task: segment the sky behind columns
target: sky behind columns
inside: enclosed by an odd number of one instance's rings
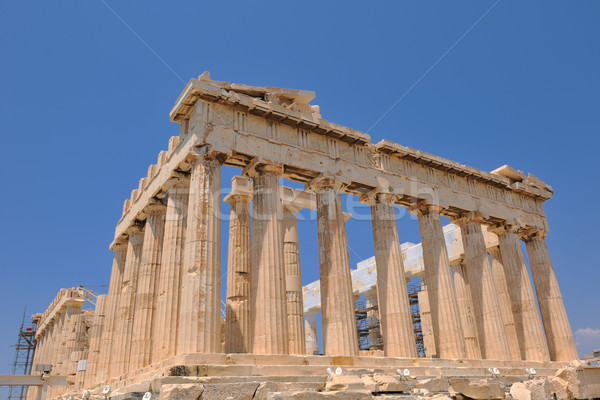
[[[179,1],[168,6],[156,1],[71,1],[0,2],[0,123],[2,167],[0,173],[5,192],[1,202],[0,260],[0,373],[9,373],[14,354],[12,349],[25,305],[29,313],[43,312],[61,287],[87,285],[103,294],[109,281],[113,253],[108,250],[123,203],[179,128],[167,115],[187,81],[208,69],[214,79],[253,85],[315,90],[323,118],[365,132],[400,98],[396,106],[369,132],[374,143],[386,139],[490,172],[505,163],[538,177],[554,187],[555,197],[544,205],[551,228],[547,240],[580,354],[600,347],[598,233],[598,152],[600,128],[600,1],[453,1],[366,3],[283,2],[240,3]],[[315,221],[300,222],[301,259],[304,284],[319,278]],[[349,252],[352,265],[373,255],[371,224],[367,219],[348,221]],[[399,232],[402,241],[420,242],[417,220],[400,208]],[[223,168],[223,187],[240,170]],[[223,269],[225,273],[227,244],[223,241]]]

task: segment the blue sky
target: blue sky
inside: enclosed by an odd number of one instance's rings
[[[112,255],[108,248],[124,201],[172,136],[178,134],[178,126],[168,120],[168,112],[188,79],[209,70],[213,79],[256,85],[315,90],[323,118],[366,132],[410,87],[419,82],[370,132],[373,142],[386,139],[489,171],[506,164],[533,174],[553,186],[556,196],[545,204],[551,229],[547,240],[580,353],[600,347],[600,317],[597,311],[600,268],[597,256],[598,196],[597,149],[600,144],[600,23],[600,1],[455,1],[367,3],[283,2],[208,3],[139,1],[92,1],[0,2],[0,119],[2,140],[0,177],[6,192],[0,201],[3,228],[0,232],[1,274],[0,285],[0,373],[8,373],[17,331],[25,305],[30,312],[43,312],[60,287],[108,284]],[[318,279],[318,260],[315,222],[302,222],[300,229],[304,283]],[[348,226],[351,264],[374,255],[370,221],[351,221]],[[420,242],[417,222],[408,216],[398,222],[402,241]],[[238,170],[223,168],[224,185]]]

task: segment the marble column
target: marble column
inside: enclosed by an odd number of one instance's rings
[[[306,354],[305,336],[303,312],[303,299],[298,229],[297,214],[300,208],[289,204],[283,204],[283,243],[285,270],[287,305],[287,314],[289,349],[289,353],[292,354],[302,355]]]
[[[104,329],[106,322],[106,302],[108,298],[108,295],[99,295],[95,306],[93,323],[90,329],[89,338],[89,345],[88,360],[86,369],[85,382],[84,386],[89,387],[95,386],[99,360],[101,349],[103,335],[105,331]]]
[[[376,346],[383,344],[383,339],[381,333],[381,321],[379,317],[378,296],[376,288],[365,292],[365,306],[367,321],[367,327],[369,328],[368,337],[368,345],[370,350],[376,350]]]
[[[118,241],[110,248],[114,251],[114,256],[108,294],[106,300],[105,325],[102,336],[96,373],[96,380],[102,381],[109,377],[109,366],[116,358],[114,354],[118,347],[116,340],[116,328],[118,325],[119,317],[118,310],[120,295],[122,288],[123,276],[128,246],[126,242]]]
[[[453,222],[460,226],[465,256],[466,273],[472,300],[478,341],[480,346],[482,358],[494,360],[511,360],[510,352],[499,303],[492,276],[491,267],[488,256],[480,218],[478,215],[472,214]]]
[[[324,345],[324,354],[334,356],[353,356],[358,355],[358,341],[348,249],[346,230],[340,195],[341,183],[330,178],[318,178],[309,184],[309,188],[316,193],[319,252],[322,318]]]
[[[121,293],[119,297],[118,316],[118,320],[115,327],[115,332],[111,358],[109,376],[116,376],[124,373],[129,370],[133,323],[135,308],[135,296],[137,288],[137,284],[138,272],[140,264],[144,234],[143,227],[146,223],[137,223],[128,229],[128,243],[125,267],[123,273]]]
[[[426,286],[422,286],[422,290],[417,293],[421,323],[421,327],[423,338],[423,343],[425,350],[426,357],[432,358],[431,357],[438,354],[435,347],[435,337],[431,315],[431,310],[429,304],[429,295]]]
[[[182,278],[182,285],[177,349],[178,354],[185,353],[218,353],[221,349],[220,291],[221,263],[220,224],[221,203],[220,194],[220,168],[224,159],[219,155],[210,153],[201,148],[189,156],[192,167],[191,175],[187,224],[185,236],[184,271]]]
[[[462,326],[465,342],[466,357],[470,359],[482,359],[479,342],[477,338],[475,322],[474,317],[473,304],[466,274],[464,261],[453,266],[453,272],[457,303],[461,318]]]
[[[504,277],[508,292],[508,298],[510,302],[522,359],[534,361],[550,361],[550,356],[536,302],[530,277],[521,246],[520,239],[515,228],[508,226],[503,226],[493,231],[498,235],[499,248],[502,262],[494,272],[498,282]]]
[[[306,353],[308,355],[312,355],[319,354],[318,334],[317,330],[317,326],[316,313],[304,313],[305,325]]]
[[[417,357],[413,325],[404,270],[403,257],[399,237],[392,196],[384,194],[375,194],[370,201],[377,273],[377,291],[380,323],[384,344],[385,355],[391,357]]]
[[[281,167],[264,164],[245,170],[245,174],[253,178],[252,221],[251,282],[251,302],[253,318],[253,354],[289,354],[285,273],[280,208],[279,178],[281,171]]]
[[[179,328],[179,308],[181,284],[183,273],[183,263],[185,240],[185,235],[189,193],[189,177],[178,173],[178,177],[170,180],[167,188],[167,207],[166,211],[161,264],[158,286],[157,305],[156,310],[153,361],[160,361],[175,356],[177,352],[177,343]]]
[[[448,255],[440,218],[441,207],[424,205],[415,210],[419,218],[419,225],[422,242],[424,269],[431,312],[431,316],[437,354],[441,358],[464,358],[466,354],[460,316],[458,310]]]
[[[156,327],[153,322],[156,307],[157,289],[157,280],[160,273],[162,254],[166,208],[162,201],[152,199],[144,209],[147,216],[142,249],[140,265],[138,270],[137,287],[135,301],[135,311],[132,334],[132,343],[129,369],[133,370],[144,367],[152,362],[153,336]]]
[[[556,361],[570,361],[579,359],[562,297],[546,244],[544,232],[537,232],[524,237],[525,241],[542,320],[546,336],[551,360]]]
[[[511,360],[522,360],[520,345],[515,324],[514,314],[512,309],[508,287],[504,272],[503,260],[498,245],[487,250],[490,258],[492,269],[492,275],[504,324],[510,352]]]
[[[250,208],[251,196],[235,192],[237,182],[247,183],[240,177],[235,177],[232,181],[232,192],[224,200],[230,204],[230,217],[226,305],[225,348],[225,353],[251,353],[253,343],[252,339],[251,300],[251,280],[250,276],[251,254],[251,215]]]

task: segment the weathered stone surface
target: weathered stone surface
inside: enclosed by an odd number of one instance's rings
[[[326,391],[336,391],[359,390],[365,390],[365,387],[360,377],[353,375],[334,375],[328,379],[326,385]]]
[[[481,400],[490,399],[501,399],[505,398],[505,388],[503,383],[497,379],[490,378],[484,379],[454,378],[456,379],[450,379],[450,387],[449,391],[451,395],[461,394],[469,398]]]
[[[373,375],[373,380],[377,383],[379,387],[378,392],[407,392],[412,388],[408,380],[401,380],[397,377],[392,375],[386,374],[382,374],[378,373]]]
[[[259,384],[258,382],[248,382],[244,383],[236,383],[214,384],[208,384],[204,385],[204,390],[200,399],[213,400],[229,400],[233,399],[238,400],[251,400],[254,396],[258,388]]]
[[[517,400],[542,400],[549,399],[551,395],[549,381],[545,378],[538,378],[533,380],[520,383],[516,383],[512,385],[510,389],[510,393],[513,398]]]
[[[550,390],[551,393],[556,395],[557,400],[566,400],[570,399],[570,396],[567,387],[568,386],[567,382],[562,379],[558,377],[554,377],[549,380]]]
[[[161,387],[160,392],[160,400],[198,400],[202,394],[204,390],[204,385],[200,384],[166,384]]]
[[[448,379],[444,378],[429,378],[431,379],[419,380],[416,385],[416,388],[429,390],[427,391],[431,392],[448,392],[450,385]]]
[[[305,391],[293,392],[279,392],[270,394],[268,398],[270,400],[311,400],[324,399],[347,400],[366,400],[373,399],[371,393],[365,390],[350,390],[346,391],[320,392],[309,392]]]
[[[253,400],[266,400],[270,398],[271,394],[280,392],[285,393],[292,392],[297,393],[306,392],[313,394],[320,390],[324,390],[324,382],[270,382],[262,382],[256,391]]]

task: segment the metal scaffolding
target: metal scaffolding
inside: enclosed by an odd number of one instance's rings
[[[15,348],[15,357],[12,366],[12,375],[29,375],[31,371],[35,347],[35,325],[31,322],[26,322],[26,309],[25,309],[21,325],[18,334],[18,338],[16,344],[12,346]],[[8,398],[10,400],[24,400],[26,396],[27,390],[27,386],[10,386]]]
[[[383,350],[384,345],[381,331],[377,304],[370,304],[368,308],[364,294],[356,300],[355,305],[356,324],[357,326],[359,350]],[[421,289],[421,284],[418,282],[412,282],[407,284],[408,293],[414,332],[418,356],[422,358],[426,356],[424,347],[420,313],[418,301],[418,293]]]

